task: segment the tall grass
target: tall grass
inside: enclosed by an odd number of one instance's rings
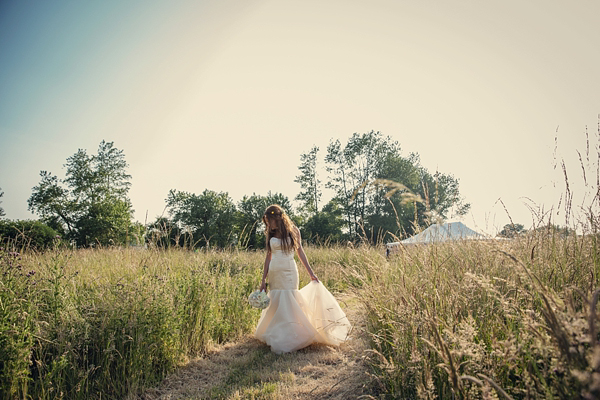
[[[361,295],[367,311],[367,323],[372,346],[371,364],[381,392],[392,398],[458,399],[487,398],[552,399],[578,398],[591,399],[600,398],[600,332],[597,302],[599,295],[600,254],[598,244],[600,223],[600,124],[595,144],[591,147],[589,137],[585,153],[579,156],[584,184],[583,204],[575,208],[565,162],[560,162],[565,181],[565,192],[559,202],[563,209],[532,209],[536,227],[527,234],[508,241],[469,241],[404,248],[390,260],[389,264],[371,263],[368,284]],[[559,210],[570,229],[559,229],[551,220]]]
[[[2,398],[94,398],[121,398],[143,386],[155,384],[187,357],[202,354],[211,344],[231,340],[252,330],[260,313],[247,306],[246,296],[259,285],[261,257],[258,253],[218,252],[195,253],[174,248],[168,251],[123,249],[103,249],[99,250],[56,250],[42,254],[28,252],[21,254],[0,250],[0,384]]]
[[[563,235],[557,231],[540,231],[506,242],[465,242],[408,248],[386,260],[382,249],[367,247],[306,248],[316,273],[331,291],[353,293],[365,307],[372,349],[369,357],[378,393],[390,398],[491,398],[507,396],[514,398],[592,398],[600,393],[596,378],[600,372],[598,312],[595,307],[600,266],[596,235]],[[167,250],[114,249],[68,251],[59,249],[41,254],[0,252],[0,328],[0,382],[3,398],[121,398],[157,383],[187,358],[203,354],[212,344],[232,340],[253,330],[260,313],[248,307],[246,298],[259,284],[263,252],[193,252],[174,248]],[[301,285],[308,283],[307,274],[301,272]]]
[[[121,398],[158,383],[171,371],[190,357],[202,356],[212,344],[230,341],[253,331],[260,315],[259,311],[248,306],[247,296],[260,285],[265,252],[239,251],[191,251],[173,247],[166,250],[122,248],[68,250],[58,248],[44,253],[0,251],[0,399],[24,398],[55,399]],[[344,268],[355,263],[364,264],[351,249],[330,249],[308,248],[307,253],[317,273],[333,292],[345,290],[357,282],[343,279]],[[300,270],[301,286],[309,283],[308,275]]]
[[[593,311],[600,264],[593,254],[597,238],[572,236],[568,238],[523,238],[506,243],[469,242],[411,248],[393,257],[389,265],[374,265],[380,272],[372,275],[368,290],[363,292],[363,301],[368,310],[368,329],[371,334],[374,353],[371,358],[381,391],[400,398],[477,398],[495,395],[518,398],[573,398],[597,392],[600,388],[594,381],[600,361],[600,348],[598,344],[598,314]],[[553,241],[553,246],[540,246]]]

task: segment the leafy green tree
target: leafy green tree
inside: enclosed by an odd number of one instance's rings
[[[342,211],[335,199],[332,200],[324,206],[322,212],[313,215],[306,220],[302,226],[301,229],[303,239],[311,243],[321,244],[332,241],[337,242],[341,241],[344,237],[342,230],[344,222]]]
[[[398,151],[386,154],[380,165],[375,182],[371,187],[374,191],[372,199],[372,211],[366,220],[366,234],[374,242],[386,239],[391,234],[393,240],[407,236],[412,235],[415,227],[415,217],[417,208],[421,206],[422,198],[415,194],[415,188],[419,187],[421,176],[417,167],[418,163],[418,155],[410,154],[407,158],[400,156]]]
[[[390,184],[380,185],[375,185],[375,194],[372,199],[372,212],[368,217],[365,225],[366,233],[372,242],[379,242],[389,234],[395,239],[413,235],[416,227],[425,227],[433,223],[439,223],[451,216],[464,215],[471,206],[460,196],[458,180],[452,176],[437,172],[432,175],[420,163],[418,155],[411,153],[407,159],[396,154],[390,154],[383,163],[376,182],[403,182],[399,187],[395,187],[390,191]]]
[[[131,177],[126,171],[127,165],[123,151],[114,147],[113,142],[101,141],[96,155],[89,155],[82,148],[66,160],[66,177],[62,180],[46,171],[40,171],[41,181],[34,189],[28,201],[29,209],[39,215],[43,221],[69,239],[75,240],[78,246],[121,244],[125,244],[133,211],[128,195]]]
[[[330,174],[330,179],[325,186],[335,191],[337,200],[345,217],[347,230],[350,237],[356,237],[364,233],[367,218],[375,211],[373,202],[375,194],[369,184],[372,180],[382,177],[381,171],[384,166],[384,162],[392,155],[399,153],[399,145],[388,137],[384,137],[380,132],[371,131],[364,134],[354,133],[343,148],[339,139],[329,144],[325,161],[327,170]]]
[[[292,219],[295,223],[299,224],[298,218],[294,215],[292,206],[290,201],[287,197],[280,193],[274,193],[268,192],[267,196],[256,195],[254,192],[252,196],[245,196],[238,202],[237,209],[237,220],[239,243],[242,247],[256,249],[264,247],[265,243],[264,228],[262,217],[265,210],[270,204],[279,204]]]
[[[164,217],[158,217],[154,222],[149,224],[146,228],[145,240],[148,245],[166,248],[173,246],[186,246],[185,236],[177,224],[168,218]],[[193,237],[191,237],[192,241]]]
[[[440,219],[444,220],[451,216],[460,216],[466,214],[470,208],[470,203],[465,203],[459,192],[459,181],[451,175],[438,172],[432,175],[423,167],[419,167],[421,178],[420,185],[416,189],[416,193],[420,195],[424,200],[423,204],[426,208],[425,212],[434,212]],[[431,219],[429,215],[425,214],[425,218]]]
[[[0,217],[5,216],[5,213],[2,207],[0,207]],[[0,198],[3,197],[4,193],[0,187]],[[1,204],[1,200],[0,202]]]
[[[239,245],[245,248],[250,248],[255,249],[264,244],[264,235],[262,231],[262,218],[264,211],[268,205],[268,201],[264,196],[260,196],[253,193],[250,197],[245,195],[238,203],[237,208],[237,221],[239,240]]]
[[[300,201],[302,205],[301,208],[313,216],[319,212],[319,204],[322,194],[320,187],[321,182],[318,178],[317,173],[317,157],[319,148],[315,146],[306,154],[301,154],[301,165],[299,166],[300,174],[296,177],[295,181],[301,185],[302,190],[295,199]]]
[[[518,236],[521,234],[526,232],[524,225],[520,224],[514,224],[510,223],[512,224],[506,224],[503,228],[498,234],[497,236],[507,238],[513,238]]]
[[[87,205],[86,210],[78,219],[75,224],[75,228],[79,235],[78,244],[88,245],[92,243],[98,243],[104,245],[126,244],[129,227],[131,226],[131,205],[128,200],[124,200],[110,195],[104,195],[93,202]]]
[[[141,246],[145,244],[145,239],[147,228],[143,223],[136,221],[129,226],[129,229],[127,235],[127,244],[135,246]]]
[[[167,200],[167,209],[173,221],[181,228],[183,233],[191,235],[193,239],[192,246],[210,247],[214,246],[223,248],[233,243],[235,239],[233,230],[236,214],[235,205],[226,192],[219,193],[206,189],[202,194],[198,195],[191,193],[173,190],[169,192]]]
[[[399,144],[378,132],[373,131],[363,134],[354,133],[344,146],[339,140],[330,142],[325,159],[327,171],[331,174],[325,186],[335,191],[335,198],[344,216],[346,233],[353,239],[360,237],[376,243],[390,233],[397,236],[403,236],[412,233],[416,226],[426,226],[438,219],[446,219],[450,213],[462,215],[468,211],[470,205],[465,203],[459,192],[458,180],[452,176],[437,172],[432,175],[420,163],[418,155],[412,153],[407,157],[401,157]]]
[[[40,221],[24,220],[18,220],[14,221],[8,220],[0,220],[0,243],[8,242],[8,244],[19,248],[26,247],[41,250],[52,247],[55,244],[60,242],[61,237],[56,231]]]
[[[40,171],[41,180],[37,187],[33,187],[33,192],[28,201],[29,209],[39,215],[44,222],[59,232],[66,235],[69,239],[76,239],[77,233],[74,226],[79,214],[79,206],[76,199],[67,188],[63,187],[61,182],[58,177],[46,171]]]

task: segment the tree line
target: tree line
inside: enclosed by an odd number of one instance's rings
[[[275,203],[281,205],[300,228],[305,240],[316,243],[347,241],[367,241],[372,243],[410,236],[416,229],[452,216],[465,214],[470,206],[460,194],[458,178],[437,171],[431,174],[421,163],[417,153],[402,156],[399,143],[375,131],[364,133],[355,133],[345,143],[332,139],[323,155],[315,145],[306,153],[300,155],[299,173],[295,180],[301,187],[295,199],[300,206],[295,207],[287,196],[281,193],[274,193],[246,195],[236,203],[227,193],[206,189],[200,194],[171,189],[165,200],[167,214],[146,225],[133,221],[133,207],[128,195],[131,185],[124,153],[111,142],[101,141],[96,154],[89,154],[82,148],[66,160],[66,176],[62,179],[47,171],[40,171],[40,182],[33,188],[28,203],[28,209],[38,215],[40,220],[62,238],[80,247],[149,243],[160,246],[217,247],[259,248],[264,246],[262,215],[267,206]],[[334,196],[327,202],[322,201],[324,188],[330,190]]]

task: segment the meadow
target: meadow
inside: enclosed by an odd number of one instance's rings
[[[597,303],[600,262],[597,234],[567,234],[548,227],[507,241],[470,241],[402,248],[386,260],[382,247],[307,247],[307,254],[324,284],[334,293],[355,297],[363,311],[370,349],[366,351],[371,372],[368,384],[374,398],[597,398],[600,394],[600,353]],[[252,332],[260,313],[247,305],[247,295],[258,286],[264,253],[244,251],[203,251],[120,248],[73,250],[59,248],[43,253],[2,249],[0,253],[0,386],[3,399],[30,398],[124,398],[156,384],[190,358],[201,357],[211,345],[236,340]],[[308,282],[306,274],[301,273],[301,285]]]

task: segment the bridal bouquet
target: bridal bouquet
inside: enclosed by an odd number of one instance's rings
[[[257,290],[253,292],[249,296],[248,300],[249,304],[253,307],[261,309],[264,309],[268,307],[270,303],[270,299],[267,295],[266,292]]]

